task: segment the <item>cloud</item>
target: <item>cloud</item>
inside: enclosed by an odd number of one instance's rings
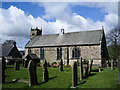
[[[61,28],[63,27],[65,30],[65,32],[71,32],[83,30],[94,30],[101,29],[102,26],[104,26],[105,30],[105,32],[107,32],[113,27],[117,25],[118,18],[117,15],[117,11],[115,10],[111,10],[116,8],[116,6],[114,7],[115,4],[112,5],[110,2],[110,4],[106,3],[85,3],[39,3],[40,6],[44,7],[45,11],[45,15],[43,17],[39,17],[35,18],[31,15],[28,15],[27,13],[20,9],[14,6],[12,6],[7,9],[1,9],[0,7],[0,17],[2,21],[2,28],[0,28],[0,31],[2,31],[2,39],[0,39],[2,42],[6,40],[11,39],[16,41],[19,48],[19,49],[23,49],[28,41],[30,37],[29,38],[31,27],[38,27],[43,29],[43,34],[52,34],[59,33]],[[72,11],[71,10],[72,7],[76,5],[83,5],[89,7],[94,7],[101,8],[101,11],[107,12],[107,13],[104,18],[104,21],[96,21],[96,22],[91,19],[87,18],[85,18]],[[55,21],[50,22],[49,19],[55,19]],[[48,21],[44,20],[47,19]],[[111,5],[113,6],[108,6]],[[112,9],[109,8],[111,7]]]

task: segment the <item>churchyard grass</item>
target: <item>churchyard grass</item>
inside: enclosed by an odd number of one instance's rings
[[[10,82],[14,79],[20,78],[19,79],[29,80],[28,73],[28,68],[23,68],[21,64],[20,69],[21,70],[16,70],[15,71],[14,66],[11,65],[7,65],[7,69],[5,71],[5,75],[6,75],[5,79],[5,83],[3,84],[3,88],[70,88],[72,85],[72,68],[64,68],[64,71],[61,72],[59,69],[60,68],[56,68],[50,67],[48,68],[49,74],[49,81],[45,83],[43,83],[43,68],[41,67],[37,67],[37,76],[39,85],[33,86],[30,87],[28,83],[18,82],[12,83]],[[78,84],[76,88],[120,88],[120,85],[119,87],[117,80],[118,82],[118,70],[116,67],[112,72],[110,68],[103,69],[103,71],[101,72],[91,72],[91,76],[89,76],[86,80],[84,77],[84,79],[80,81],[79,78],[80,80],[79,71],[80,70],[78,67]]]

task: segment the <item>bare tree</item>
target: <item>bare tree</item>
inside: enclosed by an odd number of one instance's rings
[[[111,29],[109,33],[107,35],[107,45],[112,47],[112,48],[114,52],[113,51],[114,55],[114,59],[118,59],[118,58],[120,54],[119,55],[120,51],[119,53],[120,49],[120,28],[114,28],[112,29]]]

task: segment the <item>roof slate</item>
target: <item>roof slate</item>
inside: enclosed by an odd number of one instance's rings
[[[3,44],[1,45],[0,46],[0,56],[8,56],[8,55],[13,48],[15,46],[11,44]]]
[[[29,41],[26,45],[25,47],[27,48],[28,47],[37,47],[52,46],[57,46],[72,45],[78,45],[93,44],[100,44],[100,42],[102,39],[101,34],[103,34],[103,29],[99,29],[101,30],[86,31],[75,32],[67,33],[66,33],[63,35],[56,34],[46,35],[35,36],[29,40]]]

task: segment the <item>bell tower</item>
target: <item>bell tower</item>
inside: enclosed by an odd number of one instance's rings
[[[42,35],[42,29],[43,28],[39,29],[37,27],[34,29],[31,28],[30,37],[31,38],[34,36]]]

